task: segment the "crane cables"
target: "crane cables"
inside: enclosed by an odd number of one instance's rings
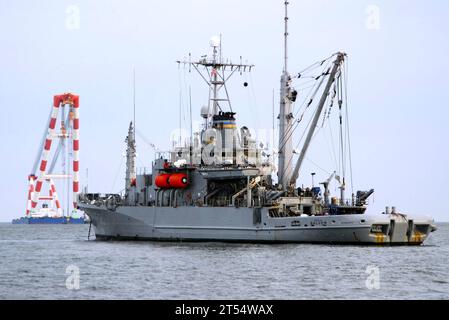
[[[283,137],[281,145],[279,147],[279,151],[283,148],[287,142],[293,135],[297,128],[298,128],[310,106],[311,106],[314,100],[325,80],[330,71],[330,66],[329,66],[331,62],[330,58],[327,58],[327,63],[322,73],[314,78],[315,82],[314,86],[310,89],[308,94],[305,98],[303,102],[296,112],[294,116],[297,119],[294,124],[289,127],[284,137]],[[311,117],[305,129],[301,138],[295,149],[298,147],[305,135],[311,123],[312,119]],[[288,161],[288,162],[284,170],[286,171],[292,162],[293,158],[292,156]],[[300,117],[298,118],[299,111],[303,108],[307,101],[308,102]],[[326,60],[323,60],[322,65]]]
[[[340,110],[341,108],[343,93],[343,89],[342,68],[340,67],[336,76],[335,76],[331,98],[323,114],[323,119],[321,128],[324,127],[325,120],[329,119],[334,101],[337,96]],[[312,88],[313,93],[306,108],[303,112],[300,118],[295,121],[295,125],[291,126],[283,139],[280,149],[285,145],[299,125],[302,120],[305,113],[310,106],[323,83],[325,78],[330,72],[330,68],[328,68],[330,61],[329,61],[325,68],[323,73],[315,78],[315,80],[319,80],[321,78],[320,82],[315,83],[315,87]],[[345,151],[346,141],[343,142],[342,125],[342,116],[340,111],[340,153],[341,165],[337,166],[343,171],[343,176],[345,175],[346,161],[346,155]],[[302,136],[296,147],[297,149],[303,139],[305,134],[310,128],[311,120],[310,120],[306,127]],[[316,137],[320,129],[313,135],[312,140]],[[293,159],[289,159],[287,169],[290,164]],[[349,140],[349,136],[346,131],[345,135]],[[324,60],[320,64],[321,67],[326,60]],[[303,101],[306,102],[308,97],[309,96]],[[298,114],[300,109],[295,113]],[[300,78],[301,74],[297,77]]]
[[[295,78],[302,78],[304,73],[307,71],[312,70],[314,70],[321,66],[327,61],[328,61],[338,54],[336,53],[323,60],[318,61],[314,63],[308,67],[303,70],[299,72]]]
[[[335,54],[326,59],[315,63],[305,69],[294,78],[300,79],[308,77],[303,76],[304,72],[308,70],[314,70],[319,67],[324,65],[326,63],[322,73],[317,76],[314,76],[313,79],[308,81],[307,83],[313,81],[314,85],[307,88],[311,88],[308,93],[305,97],[299,108],[298,108],[295,113],[293,117],[297,119],[294,124],[289,127],[286,132],[278,149],[281,150],[285,145],[287,141],[291,138],[295,131],[298,127],[300,122],[302,121],[305,114],[308,109],[313,102],[319,90],[323,83],[325,78],[329,73],[330,69],[329,65],[331,64],[331,58],[335,56]],[[300,117],[298,119],[298,115],[304,106],[305,104],[306,106]]]
[[[298,148],[305,136],[312,122],[313,118],[314,117],[311,117],[304,130],[302,135],[295,148],[296,149]],[[290,158],[286,166],[284,167],[287,168],[288,168],[292,162],[293,161],[293,157],[290,157]],[[318,108],[318,104],[316,107],[316,109]],[[285,173],[286,169],[285,168],[284,173]],[[318,111],[316,110],[315,110],[316,113]],[[299,123],[298,121],[298,123],[297,126]]]
[[[353,177],[352,158],[351,144],[350,137],[350,133],[348,103],[348,70],[349,58],[347,57],[345,62],[344,65],[344,87],[345,107],[346,129],[347,141],[349,160],[350,177],[351,185],[351,192],[354,193]]]
[[[325,123],[329,123],[330,138],[332,145],[332,154],[335,162],[335,166],[343,178],[345,178],[347,174],[347,169],[349,166],[349,171],[351,187],[351,192],[354,193],[352,158],[350,135],[349,115],[348,96],[348,63],[346,59],[335,78],[335,81],[333,85],[332,94],[326,110],[323,115],[323,119],[321,127],[317,129],[312,139],[313,140],[324,127]],[[339,111],[338,117],[339,119],[339,152],[338,161],[335,151],[334,138],[332,133],[331,120],[330,122],[332,108],[336,99],[338,103]],[[308,158],[308,160],[322,170],[318,165]],[[306,130],[309,128],[310,122],[305,129]],[[301,138],[296,149],[303,139]]]

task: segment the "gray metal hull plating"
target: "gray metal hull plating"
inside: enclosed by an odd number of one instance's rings
[[[80,208],[88,214],[92,222],[97,239],[147,240],[164,241],[212,241],[286,243],[290,242],[299,243],[369,244],[421,244],[432,230],[432,221],[425,219],[415,219],[410,228],[410,220],[398,215],[381,215],[373,217],[365,214],[355,215],[291,217],[285,218],[270,218],[267,209],[263,208],[258,211],[252,208],[218,207],[132,207],[122,206],[110,211],[104,206],[99,206],[83,204]],[[385,225],[384,233],[372,233],[373,224]],[[412,226],[417,223],[429,227],[420,228],[419,232]]]

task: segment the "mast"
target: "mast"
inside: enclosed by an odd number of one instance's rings
[[[323,108],[327,99],[331,86],[334,81],[341,64],[343,63],[345,55],[344,53],[338,53],[332,70],[322,96],[320,100],[315,114],[305,141],[298,160],[291,178],[290,185],[294,187],[297,179],[299,175],[299,172],[303,162],[311,141],[313,136]]]
[[[284,67],[283,71],[286,72],[287,72],[288,68],[287,69],[288,63],[288,18],[288,6],[289,2],[287,1],[285,1],[285,9],[284,28]]]
[[[182,60],[175,61],[179,64],[187,65],[195,69],[206,83],[210,89],[208,114],[205,118],[218,115],[221,108],[220,104],[224,103],[228,104],[230,110],[232,113],[232,109],[226,84],[229,79],[236,72],[250,72],[255,65],[242,63],[242,58],[240,57],[240,63],[224,62],[221,56],[222,52],[221,37],[215,36],[210,40],[210,45],[213,50],[211,59],[208,59],[206,54],[198,61],[190,61],[190,54],[188,61]],[[223,88],[224,92],[224,96],[220,97],[220,92]],[[226,71],[230,71],[228,75],[224,75]],[[200,68],[206,68],[204,73]]]
[[[133,119],[134,129],[136,128],[136,74],[135,67],[133,67]],[[134,141],[135,139],[135,129],[134,131],[133,129],[134,137]]]
[[[281,77],[280,106],[279,118],[280,122],[279,129],[279,145],[278,180],[278,184],[282,186],[284,190],[286,190],[292,174],[292,159],[293,155],[292,138],[290,132],[293,120],[292,109],[292,91],[290,86],[291,78],[288,72],[288,13],[288,6],[289,2],[285,0],[285,14],[284,23],[285,27],[284,36],[284,65],[283,72]]]
[[[125,141],[127,143],[126,158],[127,158],[126,163],[126,173],[125,184],[126,182],[125,190],[128,191],[135,180],[136,178],[135,157],[136,155],[135,132],[133,125],[131,121],[129,128],[128,135]]]
[[[213,106],[213,115],[219,114],[218,113],[218,88],[219,84],[220,86],[224,84],[224,82],[222,81],[218,81],[217,59],[217,55],[218,51],[217,49],[218,47],[221,52],[221,45],[220,40],[215,37],[211,39],[211,46],[213,49],[213,58],[212,62],[213,64],[211,74],[212,81],[211,82],[213,90],[213,100],[212,98]]]

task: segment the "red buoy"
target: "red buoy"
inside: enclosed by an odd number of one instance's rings
[[[168,180],[170,187],[171,188],[177,188],[175,189],[186,188],[188,185],[188,178],[186,174],[179,173],[177,174],[171,174]]]
[[[157,187],[166,189],[169,188],[170,188],[169,180],[171,175],[169,174],[162,174],[158,176],[157,176],[155,180],[155,183]]]

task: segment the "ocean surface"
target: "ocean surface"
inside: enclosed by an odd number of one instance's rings
[[[449,299],[449,224],[438,224],[439,230],[431,235],[425,245],[418,247],[385,247],[306,245],[272,245],[200,243],[115,242],[87,241],[89,225],[13,225],[0,223],[0,299]]]

